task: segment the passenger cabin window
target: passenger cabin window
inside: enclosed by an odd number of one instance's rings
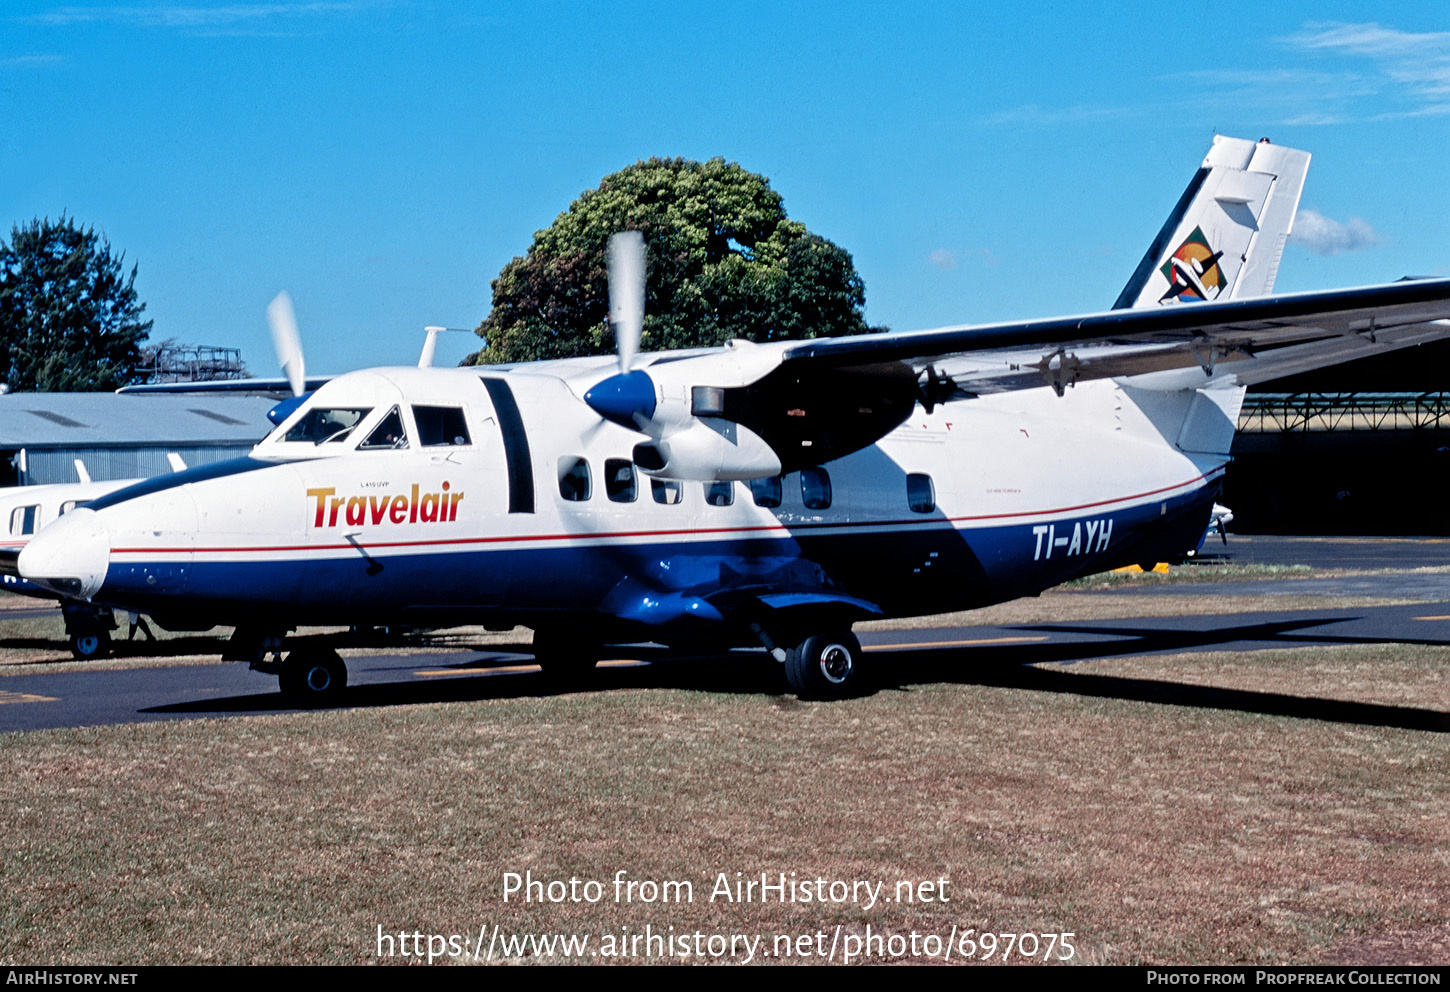
[[[72,500],[63,502],[60,507],[59,515],[62,516],[74,509],[88,505],[90,500]]]
[[[592,494],[592,481],[588,461],[583,457],[565,456],[558,460],[558,478],[560,495],[567,501],[584,501],[589,499]]]
[[[309,442],[315,445],[338,442],[346,438],[358,424],[371,412],[371,408],[312,408],[283,437],[284,442]]]
[[[651,479],[651,485],[652,497],[656,503],[671,505],[681,503],[683,496],[683,484],[676,481],[667,481],[659,479]]]
[[[470,444],[470,437],[463,409],[455,407],[413,406],[414,420],[417,428],[420,447],[448,446],[462,446]]]
[[[395,405],[360,445],[358,450],[392,450],[408,448],[408,437],[398,408]]]
[[[704,488],[705,502],[711,506],[724,507],[732,505],[734,498],[733,483],[728,481],[716,481],[705,484]]]
[[[750,480],[749,487],[754,501],[757,506],[768,508],[778,508],[782,501],[782,480],[780,476]]]
[[[932,513],[935,508],[934,484],[930,475],[922,473],[913,473],[907,475],[907,496],[909,507],[913,512],[922,513]]]
[[[800,474],[802,500],[806,508],[816,510],[830,508],[832,501],[831,481],[825,468],[814,467],[803,469]]]
[[[634,464],[629,459],[607,459],[605,463],[605,478],[606,492],[609,500],[616,502],[634,502],[638,496],[638,489]]]
[[[36,532],[40,505],[31,505],[17,508],[12,512],[10,527],[10,533],[15,536],[31,535]]]

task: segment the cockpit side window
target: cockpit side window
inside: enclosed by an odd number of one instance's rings
[[[10,533],[15,536],[33,535],[36,531],[40,505],[31,505],[17,508],[11,514]]]
[[[340,442],[346,438],[358,424],[371,412],[371,408],[324,408],[318,407],[310,410],[286,432],[283,442],[309,442],[315,445]]]
[[[378,425],[359,446],[358,450],[393,450],[408,448],[408,437],[400,413],[399,408],[395,406],[383,418]]]
[[[417,427],[420,447],[448,446],[463,446],[471,444],[463,409],[455,407],[423,406],[414,405],[413,410],[414,420]]]

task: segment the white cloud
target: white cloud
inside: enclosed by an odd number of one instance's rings
[[[931,264],[937,269],[948,270],[957,268],[957,261],[952,251],[945,249],[936,249],[930,253],[929,259]]]
[[[1352,217],[1342,224],[1311,209],[1300,209],[1296,216],[1290,240],[1315,254],[1329,256],[1344,252],[1359,251],[1379,243],[1381,239],[1369,223],[1360,218]]]
[[[1288,40],[1304,48],[1331,48],[1377,58],[1420,58],[1444,54],[1450,47],[1450,32],[1412,33],[1384,27],[1376,23],[1360,24],[1332,23],[1309,23],[1304,31]]]
[[[1388,90],[1415,105],[1409,109],[1378,115],[1382,117],[1418,116],[1428,113],[1442,113],[1450,100],[1450,32],[1408,32],[1374,23],[1310,23],[1300,33],[1285,39],[1286,43],[1301,50],[1323,52],[1340,57],[1355,56],[1368,59]]]

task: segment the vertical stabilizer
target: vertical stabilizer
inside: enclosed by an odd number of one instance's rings
[[[1113,309],[1183,304],[1207,300],[1225,300],[1269,294],[1272,290],[1285,242],[1289,236],[1310,159],[1309,153],[1261,142],[1217,136],[1206,158],[1116,302]]]

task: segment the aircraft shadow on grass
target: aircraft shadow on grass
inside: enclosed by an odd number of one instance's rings
[[[1051,624],[1015,626],[1012,630],[1111,636],[1113,640],[891,649],[889,645],[875,645],[876,691],[909,691],[912,685],[936,683],[985,686],[1411,730],[1450,733],[1450,713],[1427,709],[1089,673],[1037,666],[1141,655],[1198,651],[1246,641],[1262,646],[1381,644],[1450,646],[1450,640],[1363,637],[1298,633],[1306,629],[1356,618],[1338,616],[1271,621],[1202,630],[1164,629],[1136,626]],[[518,653],[437,664],[421,656],[417,664],[397,665],[399,671],[456,671],[458,676],[349,686],[333,709],[534,697],[610,689],[653,688],[779,696],[786,690],[779,665],[759,651],[689,658],[646,647],[629,651],[630,657],[648,664],[599,668],[565,684],[527,666],[527,646],[497,645],[495,651],[518,647]],[[270,692],[153,707],[142,712],[162,714],[253,713],[286,711],[277,692]],[[495,676],[479,677],[480,673],[499,669]],[[788,697],[790,706],[807,705]]]

